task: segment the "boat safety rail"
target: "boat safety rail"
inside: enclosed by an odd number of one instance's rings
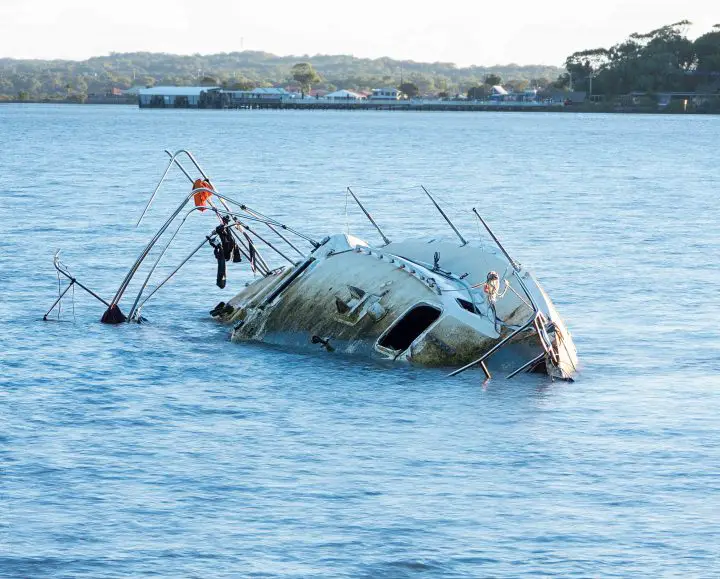
[[[535,324],[536,332],[543,348],[546,353],[556,366],[559,362],[559,358],[558,353],[554,351],[551,341],[547,332],[547,320],[541,311],[536,317]]]
[[[504,338],[479,358],[476,360],[448,374],[447,377],[452,377],[461,373],[475,366],[483,363],[493,354],[499,350],[518,335],[532,326],[538,315],[534,315],[521,326]]]
[[[128,318],[132,319],[137,305],[146,287],[150,280],[152,275],[175,238],[191,214],[200,209],[199,207],[194,207],[187,212],[183,218],[180,224],[170,238],[156,260],[153,264],[144,281],[128,314]]]
[[[535,324],[536,332],[540,340],[543,352],[534,358],[530,360],[506,376],[506,379],[510,379],[522,372],[530,369],[547,357],[549,357],[554,366],[559,368],[560,361],[559,356],[559,352],[555,352],[547,334],[547,328],[544,317],[541,312],[535,319]],[[552,327],[552,322],[548,325]]]
[[[538,336],[544,349],[548,354],[555,365],[559,365],[559,347],[557,352],[553,349],[553,345],[547,333],[548,328],[554,326],[553,322],[549,322],[543,312],[541,312],[518,271],[516,269],[513,273],[518,282],[529,301],[536,315],[542,318],[537,325],[537,330]]]
[[[228,217],[233,219],[234,223],[246,237],[251,234],[290,263],[294,262],[271,243],[237,219],[256,221],[264,224],[268,227],[300,255],[305,255],[274,227],[279,227],[292,233],[307,241],[315,248],[319,247],[319,243],[311,238],[273,219],[253,210],[244,204],[221,194],[213,188],[203,188],[194,188],[151,240],[133,265],[123,281],[112,301],[110,307],[117,305],[140,266],[154,246],[191,197],[201,192],[206,192],[216,197],[224,208]],[[177,166],[193,184],[191,176],[177,158],[182,155],[186,156],[206,181],[209,179],[206,173],[191,153],[183,148],[174,153],[166,152],[170,157],[168,164],[145,207],[137,223],[138,226],[146,214],[173,165]],[[240,247],[244,249],[243,253],[248,260],[253,261],[249,256],[254,253],[249,249],[252,243],[247,237],[247,245],[231,227],[231,233]],[[260,253],[255,250],[254,259],[263,274],[267,275],[270,269]],[[144,289],[149,281],[149,276],[135,301],[131,311],[133,314]],[[240,208],[245,214],[239,214],[232,211],[229,204],[233,204]],[[157,268],[157,261],[149,275]]]
[[[510,379],[522,372],[530,369],[547,357],[550,359],[554,366],[559,367],[560,362],[559,353],[553,349],[553,345],[547,332],[549,328],[553,328],[554,324],[551,322],[548,323],[547,319],[542,312],[538,312],[534,320],[534,326],[542,348],[543,352],[507,375],[505,379]]]
[[[251,215],[254,221],[273,225],[289,232],[303,239],[311,244],[316,249],[322,244],[311,237],[300,232],[295,229],[261,213],[251,209],[246,205],[230,197],[221,194],[216,191],[213,191],[214,195],[220,199],[224,200],[238,207],[244,212],[249,213],[244,217],[249,220]]]
[[[181,155],[186,156],[204,179],[208,181],[209,177],[192,154],[183,148],[173,153],[167,150],[165,152],[170,158],[169,162],[160,180],[156,186],[141,215],[136,225],[139,226],[150,207],[160,188],[173,165],[178,166],[190,182],[194,182],[191,176],[178,160]],[[237,206],[242,210],[247,212],[263,220],[266,225],[280,228],[289,232],[307,241],[315,248],[319,247],[319,243],[310,237],[252,208],[227,196],[221,195],[214,189],[210,192],[219,198],[226,209],[230,209],[225,203],[231,203]],[[285,238],[278,231],[274,231],[281,237],[300,254],[304,256],[304,254]]]
[[[183,200],[176,209],[155,234],[147,244],[126,275],[111,302],[109,307],[116,306],[122,297],[132,279],[140,266],[149,253],[160,238],[194,195],[192,190]]]
[[[197,211],[203,212],[206,208],[204,207],[193,207],[186,213],[181,222],[172,235],[153,264],[142,285],[128,314],[128,319],[133,319],[139,304],[141,298],[154,272],[175,238],[192,214]],[[236,235],[235,237],[239,250],[248,261],[251,261],[251,251],[245,244],[242,238]],[[263,262],[257,264],[262,275],[268,275],[269,269],[263,260]],[[223,223],[220,213],[214,206],[210,208],[217,217]],[[234,230],[230,228],[231,233]]]
[[[76,285],[110,308],[110,304],[96,293],[77,280],[69,271],[65,265],[60,262],[60,249],[54,254],[53,265],[59,275],[63,276],[70,280],[70,282],[66,288],[61,292],[56,300],[44,315],[43,320],[48,322],[48,316],[56,306],[60,303],[62,299],[73,286]]]
[[[161,282],[140,302],[152,274],[179,231],[194,211],[205,209],[204,207],[196,207],[188,211],[159,256],[147,276],[128,315],[128,320],[139,319],[142,309],[149,299],[153,297],[157,291],[173,278],[178,271],[207,243],[216,235],[210,235],[202,242]],[[211,205],[210,209],[231,232],[237,226],[256,236],[269,246],[274,247],[245,225],[236,220],[234,223],[227,223],[223,218],[228,217],[237,217],[238,214],[221,210]],[[243,240],[239,236],[235,237],[240,244],[239,250],[247,259],[251,260],[249,248],[243,244]],[[266,263],[262,262],[264,271],[260,272],[267,276],[269,270]],[[263,222],[263,218],[249,217],[253,221]],[[201,190],[210,192],[209,189],[201,188],[193,192]],[[248,219],[247,215],[240,215],[244,219]]]
[[[218,198],[241,207],[242,212],[242,204],[211,189],[202,187],[193,190],[185,197],[177,208],[160,228],[149,242],[136,260],[121,284],[111,302],[109,307],[117,305],[140,266],[157,242],[180,213],[194,195],[199,192],[207,192],[211,193]],[[295,231],[271,218],[261,217],[230,211],[221,211],[216,208],[212,208],[217,212],[235,218],[262,223],[266,223],[270,222],[286,229],[306,239],[314,244],[318,243],[306,236],[300,233]],[[258,234],[247,229],[255,236],[261,238]],[[284,258],[293,263],[291,260],[279,252]],[[270,246],[267,241],[262,241]]]
[[[530,360],[506,376],[506,379],[510,379],[522,372],[528,370],[533,367],[544,359],[546,354],[543,352],[534,358]]]
[[[137,303],[143,291],[141,291],[133,307],[128,316],[128,320],[132,321],[133,319],[140,320],[140,316],[142,309],[149,299],[153,297],[157,291],[163,287],[166,283],[170,281],[181,268],[207,243],[216,236],[208,236],[161,282],[148,294],[142,302]]]
[[[209,178],[205,172],[191,153],[184,149],[179,151],[174,156],[169,150],[165,150],[166,154],[171,157],[171,161],[182,171],[190,183],[195,183],[191,176],[181,163],[177,159],[177,155],[182,154],[186,155],[206,181],[209,181]],[[302,257],[306,256],[303,252],[297,248],[294,244],[275,228],[275,226],[268,222],[264,224]],[[248,212],[254,216],[266,218],[264,215],[244,205],[243,210]],[[229,210],[226,204],[222,202],[223,206]]]

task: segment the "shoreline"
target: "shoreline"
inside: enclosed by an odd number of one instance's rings
[[[602,103],[589,103],[566,105],[550,104],[543,106],[523,106],[521,102],[516,105],[506,104],[501,106],[484,103],[438,104],[406,103],[390,104],[384,103],[371,106],[367,104],[327,103],[296,104],[290,103],[218,108],[212,107],[203,108],[191,107],[139,107],[137,101],[97,100],[82,102],[67,100],[32,99],[28,100],[9,99],[0,101],[0,106],[13,104],[36,105],[81,105],[96,106],[100,105],[131,106],[141,109],[162,110],[300,110],[310,111],[323,110],[349,111],[432,112],[532,112],[606,114],[645,114],[668,115],[719,115],[720,111],[683,110],[643,106],[630,106],[616,107],[602,106]]]

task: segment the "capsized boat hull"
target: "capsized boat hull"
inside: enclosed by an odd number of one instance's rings
[[[305,347],[385,359],[400,360],[425,366],[460,366],[477,360],[504,339],[514,334],[499,359],[508,359],[511,367],[541,357],[533,367],[561,378],[570,378],[575,371],[577,361],[571,337],[548,296],[528,272],[512,268],[504,257],[485,247],[430,241],[394,243],[378,248],[369,246],[365,241],[348,235],[335,235],[293,267],[255,281],[234,297],[216,316],[232,326],[231,339],[236,342],[257,341],[289,347]],[[481,286],[491,269],[501,274],[501,281],[508,280],[512,289],[492,306]],[[546,332],[545,345],[532,324],[520,331],[537,313],[541,314]]]

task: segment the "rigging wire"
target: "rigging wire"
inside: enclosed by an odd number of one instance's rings
[[[348,203],[349,192],[349,188],[345,188],[345,212],[346,230],[346,234],[349,235],[350,234],[349,227]]]
[[[59,321],[60,321],[62,305],[61,296],[62,296],[61,291],[61,285],[60,274],[58,270],[56,273],[57,274],[58,286],[58,298],[60,301],[58,302],[57,319]]]

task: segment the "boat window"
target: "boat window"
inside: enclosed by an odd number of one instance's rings
[[[457,298],[457,301],[460,306],[464,309],[472,313],[479,314],[480,314],[479,310],[477,308],[474,304],[467,300],[465,300],[461,298]]]
[[[441,312],[438,308],[424,304],[412,308],[383,336],[379,342],[379,346],[398,351],[404,351],[431,325],[440,317]]]

